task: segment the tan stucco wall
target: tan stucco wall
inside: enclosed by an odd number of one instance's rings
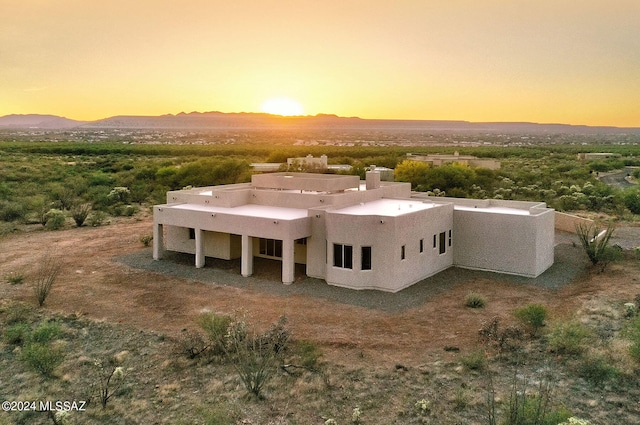
[[[584,218],[569,214],[560,212],[555,212],[555,228],[558,230],[564,231],[572,233],[576,233],[576,225],[582,223],[589,225],[593,223],[593,220]]]
[[[495,271],[532,277],[536,277],[553,263],[554,244],[553,225],[553,209],[538,215],[515,215],[495,213],[485,213],[478,211],[464,211],[456,210],[453,215],[454,219],[454,265],[467,268]]]
[[[327,243],[325,280],[330,284],[355,289],[374,289],[395,292],[451,266],[453,262],[453,251],[447,247],[445,254],[439,255],[437,250],[432,250],[432,238],[434,234],[452,229],[452,205],[445,205],[438,207],[393,217],[374,215],[353,215],[327,212],[326,223]],[[335,243],[353,246],[353,270],[333,266],[333,247]],[[363,246],[372,246],[372,270],[361,270],[361,250]],[[424,240],[424,253],[419,252],[420,239]],[[401,259],[401,248],[405,245],[405,259]]]

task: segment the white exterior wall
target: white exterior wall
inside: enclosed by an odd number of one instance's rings
[[[468,210],[455,210],[453,214],[454,265],[465,268],[493,271],[530,277],[536,277],[553,264],[554,244],[553,210],[548,210],[542,214],[534,215],[517,215]]]
[[[205,256],[228,260],[240,258],[241,254],[241,249],[240,236],[227,233],[204,231],[204,252]],[[166,249],[173,251],[194,254],[196,254],[195,239],[189,239],[189,229],[184,227],[170,226],[166,226]]]
[[[453,252],[448,248],[445,254],[440,255],[431,248],[433,234],[452,229],[452,205],[443,205],[437,207],[396,216],[374,215],[353,215],[328,212],[326,220],[326,268],[325,279],[329,284],[356,289],[373,289],[396,292],[449,267],[453,264]],[[350,245],[353,249],[353,269],[337,267],[333,265],[334,244]],[[361,270],[362,246],[370,246],[372,250],[372,270]],[[419,252],[420,240],[423,240],[423,253]],[[402,246],[405,246],[405,259],[401,258]]]

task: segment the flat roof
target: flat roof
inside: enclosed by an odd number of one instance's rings
[[[529,210],[521,209],[517,208],[501,207],[494,206],[484,207],[475,207],[460,205],[454,205],[454,210],[469,211],[475,211],[487,213],[507,214],[514,215],[530,215]]]
[[[332,213],[355,215],[371,215],[394,216],[398,216],[411,213],[418,211],[430,209],[442,205],[430,202],[426,203],[416,200],[390,199],[380,199],[375,201],[365,202],[335,210],[329,211]]]
[[[210,206],[195,204],[177,204],[179,205],[163,206],[163,208],[168,208],[186,210],[226,214],[249,217],[253,217],[284,220],[293,220],[308,217],[308,210],[302,209],[248,204],[236,207],[226,207]]]

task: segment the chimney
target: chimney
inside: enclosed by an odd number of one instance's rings
[[[380,182],[381,180],[379,172],[375,170],[377,166],[371,165],[366,173],[366,190],[371,190],[380,188]]]

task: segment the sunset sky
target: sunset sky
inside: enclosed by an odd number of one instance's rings
[[[193,111],[258,112],[266,100],[285,97],[301,103],[305,115],[325,113],[366,118],[557,122],[573,124],[640,126],[640,0],[169,0],[0,0],[0,115],[33,113],[52,114],[89,121],[116,115],[155,115]]]

